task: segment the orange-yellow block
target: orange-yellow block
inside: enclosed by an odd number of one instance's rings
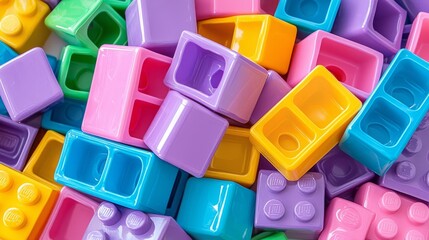
[[[246,187],[250,187],[255,181],[258,168],[260,154],[251,143],[249,138],[250,136],[249,129],[234,127],[229,127],[219,145],[217,150],[207,171],[205,177],[234,181]]]
[[[2,219],[0,223],[0,239],[6,240],[25,239],[38,239],[43,229],[53,207],[58,196],[58,193],[49,187],[15,170],[0,164],[0,215]]]
[[[255,146],[288,180],[295,181],[301,177],[340,141],[346,127],[361,107],[361,101],[350,92],[323,66],[317,66],[311,73],[251,128],[251,141]]]
[[[198,33],[203,36],[227,47],[239,53],[265,68],[274,70],[280,74],[284,74],[288,71],[292,53],[295,42],[297,31],[296,26],[285,22],[270,15],[244,15],[224,18],[217,18],[198,22]]]

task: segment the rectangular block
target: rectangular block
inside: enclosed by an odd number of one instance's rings
[[[414,21],[406,44],[406,48],[418,56],[422,58],[427,61],[429,61],[429,13],[423,12],[418,14]],[[428,5],[428,12],[429,10],[429,3]]]
[[[227,0],[195,0],[196,16],[198,21],[206,19],[234,16],[238,15],[261,14],[267,14],[274,15],[275,10],[278,4],[279,0],[237,0],[233,1]]]

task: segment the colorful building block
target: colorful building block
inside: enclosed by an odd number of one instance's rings
[[[252,191],[243,187],[236,183],[229,181],[206,178],[190,178],[187,183],[178,215],[177,221],[182,228],[195,239],[238,240],[250,240],[252,232],[255,201],[255,193]]]
[[[191,239],[172,217],[152,214],[148,214],[118,206],[108,202],[103,202],[98,206],[97,210],[88,226],[82,239],[87,240],[107,239],[114,240],[120,240],[124,239],[131,240],[151,240],[166,239],[191,240]]]
[[[164,98],[168,92],[168,88],[164,85],[163,80],[171,62],[170,58],[140,47],[104,45],[99,52],[86,110],[82,125],[82,130],[87,133],[123,143],[139,147],[147,148],[143,141],[143,137],[148,129],[160,106]]]
[[[252,237],[252,240],[288,240],[284,232],[264,232]]]
[[[425,1],[417,0],[396,0],[396,2],[400,4],[403,8],[407,10],[408,14],[408,17],[412,20],[416,18],[420,12],[424,12],[428,13],[429,11],[429,2]]]
[[[58,199],[41,236],[40,240],[75,239],[82,239],[86,229],[98,207],[98,203],[92,199],[69,188],[63,186]]]
[[[86,103],[84,102],[65,98],[60,102],[55,105],[49,110],[44,113],[42,117],[42,127],[46,129],[53,130],[60,133],[65,135],[70,129],[80,130],[82,123],[86,107]]]
[[[193,101],[174,91],[170,91],[165,99],[147,132],[144,138],[146,145],[161,159],[197,177],[203,177],[209,166],[213,158],[217,148],[221,141],[228,126],[228,121]]]
[[[125,11],[128,37],[128,44],[131,46],[140,46],[168,56],[173,56],[181,34],[184,31],[197,32],[197,27],[195,13],[195,5],[194,0],[177,0],[173,1],[167,0],[134,0]]]
[[[54,56],[48,55],[47,56],[48,62],[55,75],[56,75],[56,69],[58,61],[57,60]]]
[[[372,222],[365,239],[393,240],[412,239],[428,239],[429,235],[429,208],[426,204],[396,193],[372,183],[367,183],[362,185],[356,195],[355,200],[356,203],[375,213],[375,218]]]
[[[249,129],[236,127],[229,127],[226,131],[206,172],[205,177],[234,181],[246,187],[250,187],[255,182],[258,166],[260,154],[252,144],[249,139],[250,134]]]
[[[260,120],[251,128],[251,141],[258,150],[290,181],[296,181],[308,171],[327,153],[338,143],[346,127],[361,107],[361,102],[342,85],[337,80],[324,66],[318,66],[298,85],[294,88]]]
[[[226,17],[239,15],[260,14],[267,14],[274,15],[279,0],[237,0],[233,1],[227,0],[195,0],[196,15],[197,21],[208,19]]]
[[[164,162],[157,158],[153,153],[92,136],[75,130],[70,130],[67,134],[59,162],[54,177],[55,181],[61,184],[75,189],[87,194],[130,208],[152,213],[169,214],[174,215],[178,207],[188,175],[175,167]]]
[[[239,53],[265,68],[274,70],[281,74],[286,74],[288,70],[296,37],[297,28],[293,25],[280,20],[270,15],[243,15],[231,17],[205,20],[198,23],[198,32],[199,34]]]
[[[0,41],[0,65],[2,65],[9,61],[18,56],[18,54],[11,48],[6,44]]]
[[[429,13],[421,12],[423,13],[418,14],[414,21],[407,41],[406,48],[418,56],[422,58],[427,61],[429,61]]]
[[[50,8],[53,9],[56,7],[61,0],[44,0],[42,1],[49,5]]]
[[[125,11],[129,6],[133,0],[104,0],[104,2],[108,4],[115,10],[123,17],[125,18]]]
[[[0,195],[1,203],[0,216],[2,216],[2,220],[0,224],[0,238],[5,240],[24,239],[34,240],[39,239],[41,233],[58,196],[58,194],[50,188],[39,182],[19,172],[1,164],[0,165]]]
[[[268,74],[266,70],[239,54],[227,48],[196,34],[184,31],[181,37],[170,68],[165,78],[165,84],[169,87],[194,100],[214,111],[226,116],[241,123],[248,122],[259,97]]]
[[[1,115],[8,116],[8,113],[6,108],[2,100],[0,98],[0,113]]]
[[[340,148],[354,159],[360,162],[378,175],[384,175],[387,171],[397,159],[405,147],[414,132],[429,109],[429,83],[427,79],[429,75],[429,63],[420,58],[407,50],[400,50],[382,77],[379,84],[370,97],[365,103],[361,110],[347,128],[340,143]]]
[[[97,52],[100,46],[104,44],[113,44],[122,45],[127,42],[126,24],[124,19],[109,5],[102,0],[94,0],[90,1],[84,0],[62,0],[47,17],[45,21],[45,24],[68,43],[72,45],[80,46],[88,48]]]
[[[394,55],[400,48],[404,24],[406,19],[406,11],[402,8],[393,0],[364,0],[360,1],[350,0],[342,0],[332,31],[335,34],[372,48],[382,53],[388,57]]]
[[[63,94],[55,76],[50,66],[45,53],[42,48],[35,48],[13,59],[0,67],[0,94],[3,101],[10,116],[13,121],[21,121],[46,108],[52,104],[62,99]]]
[[[378,83],[381,74],[383,63],[383,55],[376,51],[362,45],[323,31],[317,31],[295,45],[294,51],[287,79],[288,84],[292,87],[296,86],[311,71],[318,65],[324,66],[350,91],[362,101],[366,100]]]

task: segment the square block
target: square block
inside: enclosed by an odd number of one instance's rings
[[[255,192],[245,188],[234,182],[207,178],[190,178],[187,183],[178,215],[177,221],[182,228],[195,239],[232,240],[242,239],[245,240],[250,240],[252,232],[255,201]]]
[[[2,65],[9,61],[18,56],[18,54],[6,44],[0,41],[0,65]]]
[[[395,54],[400,48],[404,24],[406,19],[406,11],[398,5],[395,1],[389,0],[364,0],[360,1],[350,0],[342,0],[335,22],[332,33],[343,37],[372,48],[380,52],[389,57]]]
[[[0,223],[0,238],[5,240],[12,239],[25,239],[34,240],[39,239],[41,233],[58,196],[57,192],[45,185],[23,174],[4,165],[0,164],[0,198],[2,200],[0,204],[0,216],[2,216],[2,220]]]
[[[64,40],[69,44],[88,48],[95,51],[104,44],[113,44],[122,45],[127,42],[126,24],[124,19],[109,5],[102,0],[94,0],[90,1],[84,0],[62,0],[45,19],[45,24]]]
[[[63,94],[55,76],[50,66],[43,49],[39,48],[35,48],[0,66],[0,94],[3,101],[10,116],[13,121],[21,121],[46,108],[52,104],[62,99]]]
[[[160,214],[170,213],[174,215],[178,207],[188,175],[175,167],[159,159],[151,152],[99,138],[71,129],[66,136],[60,159],[54,177],[55,181],[61,184],[75,189],[98,198],[130,208]]]
[[[264,232],[252,237],[252,240],[288,240],[284,232]]]
[[[143,141],[143,137],[149,127],[169,89],[164,85],[163,81],[166,73],[171,63],[171,58],[159,54],[143,48],[126,46],[104,45],[100,49],[85,113],[82,125],[82,131],[88,133],[115,141],[139,147],[147,148]]]
[[[82,123],[86,107],[86,103],[85,102],[64,98],[61,102],[55,105],[49,110],[44,113],[42,117],[42,127],[45,129],[53,130],[60,133],[64,135],[71,129],[80,130]]]
[[[293,48],[295,44],[296,34],[297,30],[295,26],[280,20],[270,15],[245,15],[201,21],[198,24],[198,32],[199,34],[239,53],[265,68],[274,70],[281,74],[286,74],[288,70]]]
[[[416,18],[420,12],[424,12],[428,13],[429,11],[429,2],[425,1],[415,0],[396,0],[396,2],[400,4],[403,8],[407,10],[408,14],[407,17],[412,20]]]
[[[422,58],[427,61],[429,61],[429,13],[421,12],[414,21],[407,41],[406,48],[418,56]]]
[[[286,234],[289,238],[310,239],[314,239],[322,231],[324,224],[324,199],[325,185],[323,175],[318,173],[309,172],[297,181],[287,181],[278,171],[261,170],[259,173],[256,193],[255,228],[268,229],[286,230]]]
[[[197,21],[208,19],[240,15],[259,14],[267,14],[274,15],[279,0],[237,0],[233,1],[227,0],[195,0],[196,15]]]
[[[97,210],[88,226],[82,239],[84,240],[105,239],[117,239],[138,240],[145,239],[149,240],[166,239],[191,240],[191,239],[172,217],[152,214],[147,214],[140,211],[133,210],[118,206],[108,202],[103,202],[98,206]]]
[[[125,13],[128,38],[128,46],[140,46],[168,56],[173,56],[181,34],[184,31],[197,32],[197,26],[195,12],[195,4],[194,0],[177,0],[173,1],[167,0],[134,0],[129,6]]]
[[[290,181],[296,181],[308,171],[327,153],[338,143],[346,127],[361,107],[361,102],[341,84],[337,80],[324,66],[318,66],[298,85],[291,90],[288,94],[251,128],[251,141],[258,150]]]
[[[383,240],[392,239],[396,240],[405,239],[426,239],[429,235],[429,208],[427,203],[419,202],[403,195],[400,195],[392,191],[379,186],[373,183],[367,183],[362,185],[356,195],[355,200],[356,203],[375,213],[375,218],[371,223],[366,239],[376,239]]]
[[[184,31],[181,37],[170,67],[165,78],[165,84],[171,88],[207,107],[212,110],[228,117],[241,123],[247,123],[259,97],[268,74],[266,70],[239,54],[227,48],[196,34]]]
[[[86,229],[97,209],[98,203],[92,199],[67,187],[63,187],[61,191],[58,199],[46,225],[40,239],[45,240],[68,239],[82,239]]]
[[[398,158],[410,139],[412,135],[429,109],[429,81],[427,81],[429,74],[429,63],[420,58],[407,50],[404,49],[399,51],[382,77],[379,84],[371,95],[367,100],[361,110],[347,128],[340,143],[340,148],[353,158],[361,163],[380,176],[384,175],[387,171]]]
[[[297,85],[304,77],[318,65],[324,66],[350,91],[361,100],[364,101],[368,98],[378,83],[381,73],[384,59],[382,54],[376,51],[362,45],[340,37],[323,31],[317,31],[300,42],[295,47],[287,79],[288,84],[293,87]]]

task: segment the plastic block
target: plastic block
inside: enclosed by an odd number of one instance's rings
[[[2,216],[2,220],[0,223],[0,238],[6,240],[23,239],[34,240],[39,239],[41,233],[57,198],[58,194],[50,188],[39,182],[19,172],[1,164],[0,165],[0,193],[1,205],[0,216]]]
[[[65,97],[82,101],[87,101],[90,88],[93,77],[95,67],[97,58],[97,52],[86,48],[78,47],[69,45],[64,48],[61,57],[61,64],[59,67],[58,77],[58,81],[64,93]]]
[[[332,32],[337,35],[341,36],[379,51],[388,57],[394,55],[400,48],[404,24],[406,19],[406,11],[402,8],[393,0],[364,0],[360,1],[350,0],[342,0]]]
[[[50,8],[53,9],[56,7],[61,0],[44,0],[42,1],[49,5]]]
[[[158,111],[162,101],[168,92],[168,88],[164,85],[163,80],[171,62],[170,58],[140,47],[117,46],[111,45],[104,45],[99,52],[96,66],[82,126],[82,130],[87,133],[134,146],[147,148],[142,139]]]
[[[412,19],[416,18],[420,12],[424,12],[428,13],[429,11],[429,2],[425,1],[417,0],[396,0],[396,2],[397,2],[406,9],[408,13],[408,17]]]
[[[276,168],[261,154],[260,153],[260,157],[258,171],[261,170],[276,170]]]
[[[8,113],[6,108],[2,100],[0,98],[0,113],[1,115],[8,116]]]
[[[173,56],[181,34],[184,31],[197,32],[197,26],[195,12],[195,5],[194,0],[177,0],[173,1],[167,0],[134,0],[129,6],[126,11],[126,18],[128,41],[128,46],[140,46],[168,56]]]
[[[18,54],[6,44],[0,41],[0,65],[2,65],[9,61],[18,56]]]
[[[264,232],[252,237],[252,240],[288,240],[288,239],[285,234],[286,233],[280,232]]]
[[[384,175],[387,171],[397,159],[405,147],[414,132],[429,109],[429,83],[427,79],[429,75],[429,63],[420,58],[407,50],[403,49],[396,56],[382,77],[379,84],[370,97],[365,103],[361,110],[347,128],[340,143],[340,148],[354,159],[360,162],[378,175]]]
[[[325,224],[323,232],[320,235],[318,239],[321,240],[357,240],[366,239],[367,233],[372,222],[375,217],[374,213],[359,205],[355,203],[345,200],[341,198],[334,198],[330,203],[326,211],[325,218]]]
[[[316,170],[324,175],[326,182],[325,181],[326,191],[326,196],[330,199],[340,196],[347,195],[355,190],[359,186],[364,183],[369,181],[376,175],[360,163],[356,161],[346,154],[347,153],[342,152],[338,146],[336,146],[317,163],[315,167]]]
[[[70,129],[80,130],[82,123],[86,107],[86,103],[85,102],[64,98],[61,102],[57,104],[43,114],[42,119],[42,127],[46,129],[53,130],[65,135]]]
[[[293,87],[297,85],[304,77],[318,65],[324,66],[350,91],[361,100],[365,101],[372,92],[378,83],[381,74],[383,63],[383,54],[359,44],[329,33],[321,31],[317,31],[297,44],[296,43],[287,79],[288,84]]]
[[[26,124],[13,122],[8,118],[0,115],[0,163],[8,166],[13,168],[17,170],[22,170],[26,163],[29,152],[37,133],[37,129]]]
[[[416,239],[427,239],[429,236],[429,208],[426,203],[419,202],[405,196],[401,195],[372,183],[367,183],[362,185],[356,195],[355,202],[375,213],[375,218],[372,222],[367,235],[366,234],[366,239],[391,240]]]
[[[251,141],[258,150],[290,181],[296,181],[308,171],[327,153],[338,143],[346,127],[361,107],[361,102],[343,86],[342,86],[328,70],[322,66],[318,66],[298,85],[294,88],[260,120],[251,128]]]
[[[48,62],[55,75],[56,75],[57,59],[53,56],[47,55]]]
[[[126,207],[149,212],[163,214],[172,209],[173,215],[178,206],[183,190],[188,175],[175,167],[160,160],[153,153],[92,136],[75,130],[70,130],[67,134],[59,162],[54,177],[55,181],[63,185],[73,188],[82,192]]]
[[[295,26],[280,20],[270,15],[245,15],[207,20],[198,22],[198,32],[199,34],[239,53],[265,68],[274,70],[281,74],[286,74],[288,70],[296,37],[297,30]]]
[[[165,78],[165,84],[171,88],[207,107],[212,110],[228,117],[241,123],[245,123],[249,120],[264,85],[268,74],[266,70],[239,54],[199,35],[184,31],[181,37],[174,57],[170,68]]]
[[[195,239],[230,240],[250,240],[252,232],[255,201],[255,192],[245,188],[234,182],[207,178],[190,178],[187,183],[177,219],[177,221],[182,228]]]
[[[176,222],[172,217],[164,216],[160,215],[148,214],[118,206],[108,202],[103,202],[98,206],[97,210],[87,228],[84,235],[83,240],[96,240],[100,239],[119,240],[125,239],[130,240],[153,240],[164,239],[187,240],[191,240],[191,239]]]
[[[104,0],[104,2],[108,4],[115,10],[123,17],[125,17],[125,11],[131,3],[134,0]]]
[[[278,4],[278,0],[237,0],[233,1],[227,0],[195,0],[196,16],[197,20],[201,20],[208,19],[240,15],[257,14],[267,14],[274,15],[275,10]]]
[[[427,61],[429,61],[429,13],[421,12],[414,21],[407,41],[406,48],[415,54]]]
[[[246,187],[250,187],[255,182],[258,166],[260,154],[252,144],[249,139],[250,134],[247,128],[229,127],[226,131],[220,143],[205,175],[205,177],[234,181]]]
[[[43,49],[39,48],[35,48],[13,59],[0,67],[0,94],[3,101],[10,116],[13,121],[21,121],[46,108],[52,104],[60,100],[63,96],[61,89],[51,68]]]
[[[92,218],[98,206],[97,202],[67,187],[63,187],[61,191],[58,199],[54,207],[40,239],[43,240],[72,239],[82,239],[86,229]]]
[[[126,24],[124,19],[110,6],[102,0],[94,0],[90,1],[84,0],[62,0],[52,11],[45,20],[45,24],[67,42],[72,45],[86,47],[97,52],[100,46],[104,44],[113,44],[122,45],[127,42]]]

